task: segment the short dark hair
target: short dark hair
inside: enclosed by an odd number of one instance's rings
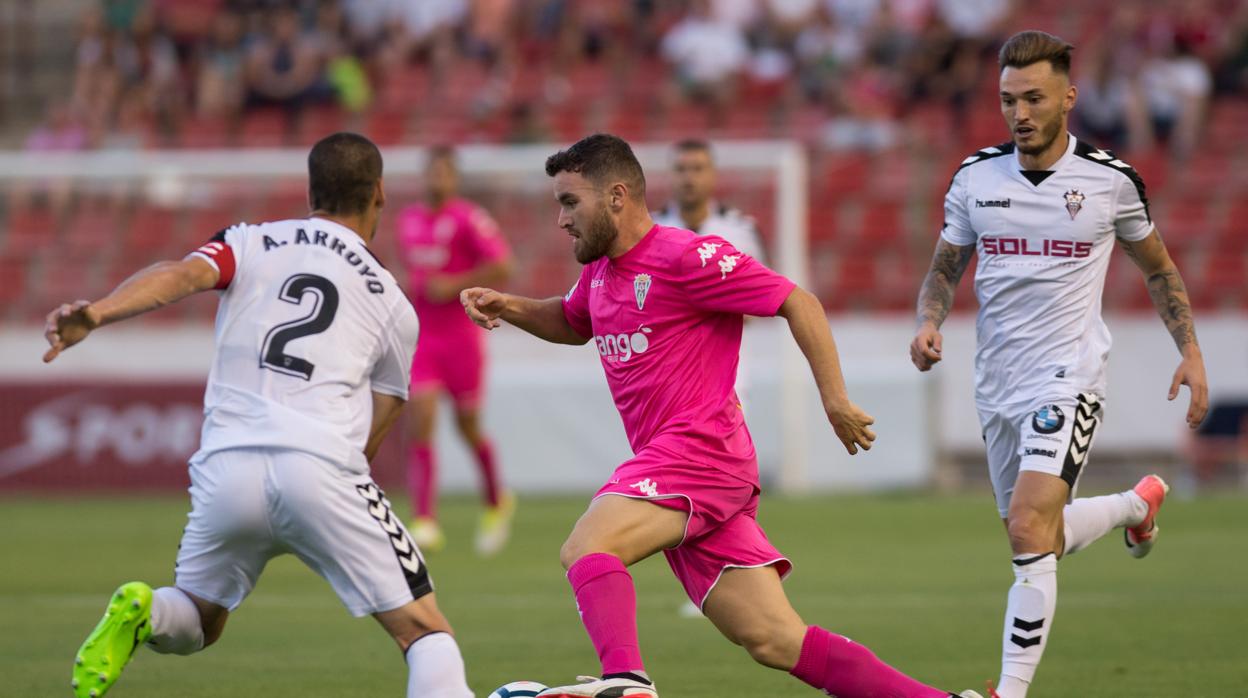
[[[364,213],[373,201],[376,184],[382,175],[382,157],[376,145],[363,135],[346,132],[339,132],[324,138],[313,146],[308,158],[310,203],[314,209],[331,214],[346,215]]]
[[[1042,31],[1029,30],[1018,33],[1008,39],[999,51],[999,67],[1002,71],[1007,67],[1022,68],[1043,61],[1048,61],[1055,72],[1070,75],[1071,57],[1075,46],[1058,37]]]
[[[641,166],[628,143],[617,136],[597,132],[580,140],[567,149],[558,152],[547,158],[545,165],[546,174],[551,177],[561,172],[578,173],[599,185],[614,181],[622,181],[629,189],[633,198],[645,200],[645,179]]]
[[[452,165],[456,165],[457,156],[456,147],[447,143],[436,143],[428,147],[426,165],[441,160],[449,160]]]
[[[709,155],[712,149],[710,144],[707,140],[698,138],[686,138],[675,143],[673,147],[677,152],[700,151],[706,151]]]

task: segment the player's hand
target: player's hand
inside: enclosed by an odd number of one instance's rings
[[[480,288],[469,288],[460,292],[460,300],[468,316],[475,324],[488,330],[499,327],[502,323],[499,319],[506,307],[506,295],[492,289]]]
[[[849,454],[853,455],[857,453],[859,448],[869,451],[877,435],[869,428],[874,422],[874,418],[848,400],[841,403],[825,407],[829,420],[833,427],[835,432],[847,450]]]
[[[1198,353],[1185,357],[1175,371],[1168,395],[1168,400],[1175,401],[1180,391],[1180,385],[1188,385],[1191,394],[1189,406],[1186,417],[1187,425],[1192,429],[1197,429],[1208,412],[1208,387],[1205,369],[1201,355]]]
[[[433,275],[426,281],[425,294],[428,299],[434,302],[448,302],[455,298],[460,292],[462,287],[457,278],[451,275]]]
[[[45,327],[45,336],[51,348],[42,356],[45,363],[51,362],[64,350],[82,341],[89,333],[100,325],[99,315],[93,310],[89,301],[79,300],[72,303],[65,303],[47,315]]]
[[[918,330],[910,346],[910,354],[912,362],[920,371],[926,372],[942,359],[942,335],[935,325],[930,322],[925,322]]]

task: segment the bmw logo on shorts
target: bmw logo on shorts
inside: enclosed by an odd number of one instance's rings
[[[1058,431],[1063,427],[1065,419],[1063,412],[1057,405],[1047,405],[1038,410],[1033,414],[1032,425],[1034,431],[1041,434],[1052,434]]]

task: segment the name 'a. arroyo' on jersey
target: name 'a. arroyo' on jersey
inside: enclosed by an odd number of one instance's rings
[[[351,473],[368,472],[364,449],[371,428],[373,391],[406,398],[412,358],[419,330],[416,313],[391,274],[378,262],[355,231],[327,219],[311,218],[230,227],[190,254],[212,263],[220,273],[218,289],[222,291],[216,318],[215,353],[205,395],[205,415],[200,450],[190,459],[193,464],[217,451],[243,447],[273,447],[310,452]]]
[[[961,246],[976,244],[978,255],[975,286],[979,307],[977,319],[976,401],[985,406],[1017,405],[1089,391],[1104,396],[1105,368],[1112,339],[1100,314],[1104,282],[1116,238],[1138,242],[1154,230],[1142,181],[1132,168],[1112,154],[1070,137],[1066,153],[1046,171],[1024,171],[1012,142],[984,149],[965,159],[954,175],[945,199],[944,241]]]

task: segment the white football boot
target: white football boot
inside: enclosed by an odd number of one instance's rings
[[[622,678],[601,679],[590,676],[578,676],[579,684],[566,686],[549,688],[538,694],[539,698],[623,698],[627,697],[658,698],[657,691],[653,685],[630,679]]]

